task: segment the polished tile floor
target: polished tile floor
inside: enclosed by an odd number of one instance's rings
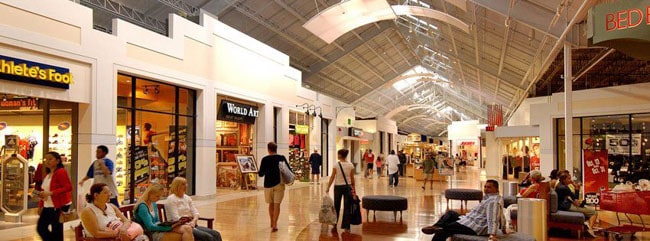
[[[377,212],[375,220],[371,212],[369,222],[363,211],[363,225],[352,226],[351,234],[331,233],[331,226],[321,225],[318,221],[318,214],[322,197],[325,193],[325,184],[298,183],[288,188],[281,209],[278,232],[271,232],[267,206],[264,200],[263,191],[243,191],[221,190],[215,199],[195,201],[203,217],[215,217],[215,228],[221,232],[224,240],[371,240],[431,240],[432,236],[421,233],[419,228],[434,223],[447,208],[443,193],[446,188],[480,188],[479,171],[470,167],[454,176],[447,182],[434,182],[434,189],[421,190],[422,183],[409,178],[401,178],[399,187],[389,188],[386,177],[367,179],[360,179],[357,186],[359,195],[396,195],[408,198],[409,207],[401,221],[399,215],[395,221],[392,212]],[[26,225],[10,228],[1,228],[3,222],[0,222],[0,240],[41,240],[36,234],[34,225]],[[610,213],[601,213],[603,227],[615,222],[615,217]],[[67,240],[73,240],[74,236],[70,226],[79,222],[71,222],[66,225],[65,236]],[[564,237],[554,237],[550,240],[577,240],[577,237],[567,233]],[[460,202],[454,201],[450,204],[453,209],[460,208]],[[650,236],[646,233],[638,235],[642,240],[650,240]],[[604,238],[583,238],[583,240],[604,240]],[[469,208],[475,206],[478,202],[469,202]],[[37,217],[25,217],[32,220]]]

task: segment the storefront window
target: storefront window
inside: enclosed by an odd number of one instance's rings
[[[194,128],[195,118],[194,113],[195,91],[178,87],[140,78],[119,74],[118,79],[117,144],[116,181],[118,185],[118,191],[126,203],[131,203],[141,195],[151,183],[159,183],[168,188],[173,178],[183,175],[188,181],[188,194],[194,194],[193,176],[194,154]]]
[[[251,102],[224,96],[217,99],[218,104],[216,126],[216,145],[217,187],[224,187],[235,188],[239,186],[243,189],[249,187],[254,180],[255,175],[250,173],[242,173],[242,171],[237,163],[237,157],[242,155],[251,156],[255,159],[253,148],[253,140],[255,140],[255,123],[259,109],[256,103]]]
[[[0,160],[13,154],[18,154],[27,160],[29,193],[33,190],[36,175],[35,171],[40,163],[42,165],[44,153],[51,151],[55,151],[61,154],[64,166],[75,182],[77,161],[76,155],[77,131],[77,104],[75,103],[44,99],[32,97],[0,93],[0,138],[0,145],[2,149]],[[28,208],[38,207],[38,200],[29,199]]]
[[[608,181],[615,183],[630,181],[635,182],[642,178],[648,178],[648,156],[650,156],[650,150],[646,153],[647,140],[650,135],[646,129],[646,123],[650,123],[650,114],[635,114],[633,115],[618,115],[574,118],[574,168],[575,170],[573,174],[580,180],[582,173],[582,150],[589,150],[597,152],[603,151],[607,152]],[[558,131],[558,145],[557,147],[560,170],[564,165],[564,143],[563,128],[559,128],[564,124],[564,119],[557,119]],[[575,122],[580,123],[580,127],[576,128]]]
[[[308,181],[311,166],[308,160],[309,150],[308,152],[309,144],[309,132],[311,129],[309,125],[309,121],[312,117],[302,112],[289,111],[289,118],[290,129],[289,138],[289,164],[296,175],[296,179],[302,181]]]

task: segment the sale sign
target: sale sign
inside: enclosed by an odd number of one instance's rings
[[[590,193],[598,193],[608,189],[608,154],[607,150],[592,150],[585,149],[583,152],[583,168],[584,176],[583,174],[584,192],[585,194]]]

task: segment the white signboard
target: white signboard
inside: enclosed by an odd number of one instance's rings
[[[632,140],[629,139],[629,134],[606,134],[606,143],[609,154],[616,155],[626,155],[630,154],[630,147],[631,149],[632,155],[641,155],[641,134],[632,134]]]

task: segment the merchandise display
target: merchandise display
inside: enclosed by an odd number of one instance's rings
[[[238,155],[251,155],[253,150],[252,142],[253,144],[254,126],[255,125],[235,122],[216,120],[216,152],[217,174],[217,187],[226,187],[236,189],[249,186],[241,182],[241,180],[246,180],[246,182],[250,182],[251,178],[250,177],[242,179],[243,176],[237,164],[236,160]]]
[[[16,150],[4,149],[2,154],[7,157],[2,159],[2,203],[1,208],[6,214],[21,215],[27,208],[28,185],[27,170],[27,161],[19,155],[11,155],[16,152]]]

